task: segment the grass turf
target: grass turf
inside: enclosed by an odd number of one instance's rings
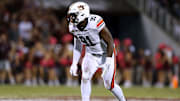
[[[33,98],[46,97],[50,97],[67,96],[80,96],[80,87],[68,87],[64,86],[54,87],[44,86],[28,87],[20,85],[16,85],[12,86],[8,85],[3,85],[5,86],[0,85],[0,98]],[[147,88],[137,87],[133,87],[131,88],[123,88],[124,93],[126,97],[146,98],[180,98],[180,88],[176,89],[166,88]],[[103,87],[101,86],[93,86],[92,89],[92,96],[112,96],[112,94]]]

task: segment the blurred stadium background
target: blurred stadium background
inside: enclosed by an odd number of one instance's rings
[[[69,74],[69,66],[71,65],[72,59],[73,37],[66,31],[67,25],[65,24],[66,20],[66,12],[69,5],[78,0],[0,0],[0,101],[41,101],[79,101],[80,99],[80,87],[79,89],[81,75],[77,78],[72,78]],[[104,19],[113,36],[117,51],[117,66],[116,81],[123,89],[128,101],[180,101],[180,90],[178,81],[180,80],[180,60],[179,62],[180,54],[180,0],[80,0],[87,2],[90,6],[92,14],[93,13],[101,15]],[[111,94],[103,88],[103,84],[100,76],[100,69],[95,75],[92,83],[94,84],[93,88],[92,99],[95,101],[115,100]],[[81,60],[78,64],[80,69]]]

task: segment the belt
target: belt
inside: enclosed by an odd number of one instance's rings
[[[101,54],[92,54],[93,56],[100,57],[103,55]]]

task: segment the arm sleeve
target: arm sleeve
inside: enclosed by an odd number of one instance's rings
[[[73,55],[73,63],[71,63],[77,65],[81,55],[82,46],[80,41],[74,37],[74,42]]]

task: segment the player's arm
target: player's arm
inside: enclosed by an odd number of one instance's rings
[[[100,31],[100,37],[106,42],[107,46],[107,57],[112,57],[113,51],[113,39],[110,32],[106,26]]]
[[[73,55],[73,63],[71,64],[77,65],[81,55],[82,46],[80,41],[75,37],[74,38],[74,42]]]
[[[80,41],[76,38],[78,37],[74,36],[74,42],[73,55],[73,61],[72,65],[77,65],[80,58],[81,54],[82,47]],[[64,18],[62,22],[64,22],[62,24],[64,25],[64,29],[66,29],[67,33],[71,33],[73,35],[70,31],[69,28],[68,24],[69,26],[69,21],[67,16],[66,18]]]
[[[110,32],[106,26],[104,21],[102,17],[98,16],[93,17],[91,18],[93,22],[93,19],[96,23],[96,28],[99,33],[101,39],[102,39],[106,42],[107,46],[107,57],[112,57],[113,51],[113,39]]]
[[[77,70],[78,70],[77,64],[78,64],[81,54],[82,46],[80,42],[76,37],[77,36],[74,36],[74,40],[73,55],[73,59],[70,69],[70,74],[73,76],[78,76]],[[69,23],[67,19],[63,19],[64,30],[65,28],[67,32],[67,33],[71,33],[70,29],[69,31],[70,27],[69,29]]]
[[[78,76],[78,66],[77,65],[79,61],[81,54],[82,47],[80,42],[75,36],[74,38],[74,42],[73,55],[73,61],[70,68],[70,74],[73,76]]]

